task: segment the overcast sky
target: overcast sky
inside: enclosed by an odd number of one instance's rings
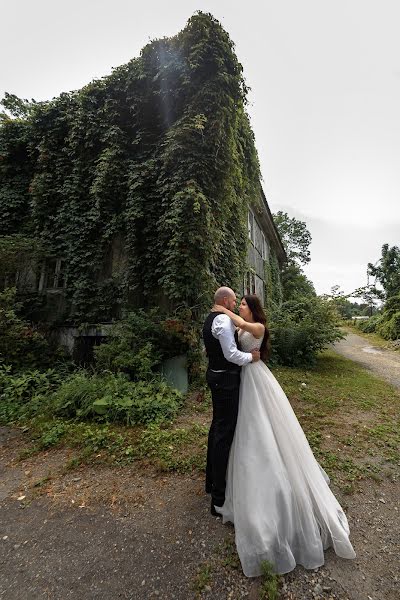
[[[144,45],[152,39],[176,34],[196,10],[210,12],[219,19],[234,41],[247,83],[251,88],[249,109],[260,159],[265,192],[272,212],[282,210],[306,222],[312,236],[312,260],[306,271],[319,293],[329,292],[332,285],[339,284],[346,293],[366,283],[366,264],[378,260],[382,243],[400,245],[400,0],[250,0],[239,2],[228,0],[203,1],[181,0],[156,1],[116,0],[34,0],[0,1],[0,97],[6,91],[24,98],[44,100],[83,86],[91,80],[110,73],[111,69],[137,56]]]

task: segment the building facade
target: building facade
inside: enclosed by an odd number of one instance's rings
[[[246,294],[257,294],[262,300],[264,306],[267,300],[266,294],[268,271],[267,264],[274,255],[281,269],[286,261],[286,254],[263,191],[261,189],[261,198],[259,204],[250,208],[248,214],[248,241],[247,266],[243,281],[243,292]]]

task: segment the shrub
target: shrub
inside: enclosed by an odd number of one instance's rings
[[[93,418],[118,422],[123,422],[128,425],[154,423],[172,419],[178,411],[181,404],[181,395],[160,379],[149,381],[130,382],[124,374],[96,374],[90,375],[84,371],[80,371],[67,378],[53,395],[54,410],[56,415],[72,418],[84,419]]]
[[[380,314],[376,314],[371,317],[367,320],[361,321],[356,321],[356,324],[357,328],[366,333],[375,333],[382,320],[382,315]]]
[[[400,338],[400,293],[389,298],[388,298],[382,312],[371,317],[368,320],[357,323],[357,327],[362,331],[366,333],[377,333],[387,340],[396,340]]]
[[[338,324],[338,315],[332,303],[321,298],[309,296],[283,303],[280,309],[274,314],[270,324],[272,350],[271,363],[293,366],[306,366],[314,363],[318,352],[333,342],[343,337]]]
[[[8,288],[0,293],[0,361],[10,365],[16,368],[34,368],[49,362],[50,352],[49,346],[44,336],[35,329],[27,322],[20,318],[17,313],[21,305],[16,300],[16,288]]]
[[[43,414],[49,410],[49,398],[51,394],[60,383],[60,379],[59,375],[55,370],[51,369],[45,372],[40,372],[37,370],[26,371],[21,373],[13,374],[10,366],[0,365],[0,422],[4,424],[26,419],[38,414]]]
[[[377,325],[376,330],[384,339],[391,340],[396,340],[400,338],[400,294],[396,294],[388,298],[385,304],[381,318],[381,319]]]
[[[161,379],[146,381],[130,382],[126,375],[109,373],[91,374],[83,370],[67,375],[62,381],[60,374],[53,370],[42,372],[35,370],[13,374],[10,366],[0,365],[0,423],[4,424],[26,420],[35,417],[61,417],[80,420],[93,419],[127,423],[127,425],[157,423],[173,419],[182,404],[182,397],[179,392],[171,388]]]
[[[384,309],[384,315],[386,318],[386,316],[390,318],[396,313],[400,312],[400,293],[397,294],[392,296],[388,298],[385,304]]]
[[[385,315],[376,331],[385,339],[388,340],[395,340],[400,339],[400,311],[399,311],[392,314],[389,318],[384,318],[387,316]]]
[[[115,373],[122,371],[127,374],[133,379],[151,379],[162,360],[185,352],[189,346],[184,337],[182,327],[171,327],[172,322],[179,325],[179,320],[170,320],[166,321],[155,311],[146,312],[142,309],[129,313],[124,319],[113,325],[109,332],[107,341],[94,349],[96,367],[100,370],[109,370]]]

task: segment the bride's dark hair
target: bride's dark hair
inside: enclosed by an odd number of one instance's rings
[[[254,294],[250,295],[244,295],[243,297],[247,304],[252,314],[254,321],[261,323],[265,326],[265,331],[260,350],[261,361],[267,362],[270,356],[270,336],[269,331],[267,327],[267,321],[266,316],[259,297]]]

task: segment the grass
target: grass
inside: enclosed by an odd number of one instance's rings
[[[221,562],[224,567],[228,567],[235,570],[240,570],[240,561],[237,552],[235,543],[233,539],[226,538],[218,550],[218,554],[220,557]]]
[[[309,370],[278,368],[274,370],[274,374],[284,389],[308,438],[310,444],[317,458],[328,473],[345,491],[353,490],[356,481],[366,477],[376,478],[390,471],[390,467],[400,463],[400,430],[399,423],[400,392],[385,382],[377,378],[355,363],[330,351],[326,351],[320,356],[315,368]]]
[[[177,421],[163,424],[151,424],[146,427],[142,426],[131,427],[120,425],[97,422],[81,422],[59,418],[40,417],[26,421],[22,429],[29,439],[29,445],[21,450],[19,459],[23,460],[55,447],[69,447],[76,449],[76,455],[71,458],[65,466],[66,470],[74,469],[84,463],[129,464],[134,461],[143,466],[151,466],[162,472],[176,471],[182,473],[201,471],[205,468],[205,461],[208,430],[207,424],[193,422],[193,418],[208,422],[209,403],[205,400],[203,408],[192,407],[180,416],[181,424]]]
[[[261,576],[261,582],[259,600],[276,600],[278,597],[278,576],[274,572],[273,565],[267,561],[263,561],[261,564],[262,573]]]
[[[150,426],[142,432],[138,445],[138,451],[140,458],[147,460],[154,465],[161,471],[168,471],[189,472],[195,469],[202,471],[205,467],[206,446],[208,431],[207,427],[195,423],[185,428],[162,428],[157,425]]]
[[[209,563],[205,563],[199,567],[198,572],[193,585],[193,588],[196,593],[199,598],[203,590],[208,586],[211,581],[212,568]]]
[[[375,377],[355,363],[331,351],[326,351],[320,355],[315,367],[308,369],[278,367],[273,369],[273,373],[285,391],[317,458],[332,479],[346,492],[353,492],[359,480],[367,477],[377,479],[391,473],[400,463],[400,429],[399,424],[400,392],[385,382]],[[50,417],[46,415],[27,420],[19,425],[31,440],[31,445],[22,451],[21,459],[54,447],[68,446],[76,449],[76,455],[70,459],[65,469],[72,469],[86,462],[102,462],[121,465],[136,462],[137,466],[152,467],[165,472],[177,471],[183,473],[204,470],[208,429],[211,419],[211,405],[208,393],[201,389],[188,396],[180,413],[173,421],[145,426],[128,426],[89,421],[79,421]]]

